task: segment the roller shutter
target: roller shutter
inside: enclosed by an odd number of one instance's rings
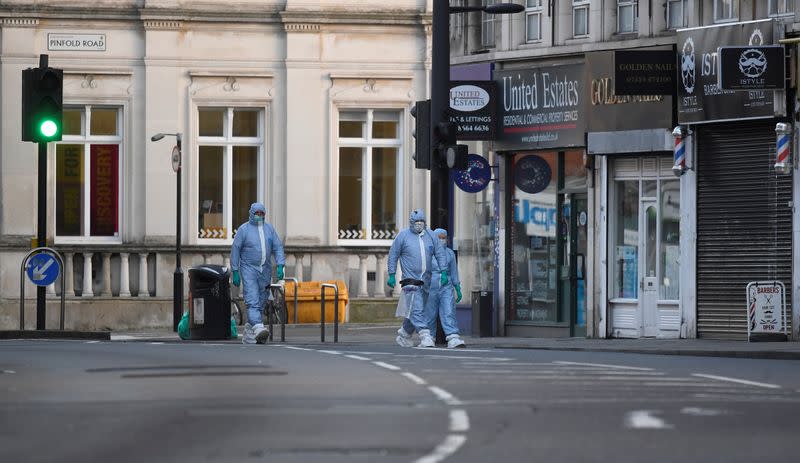
[[[697,337],[729,339],[747,339],[745,287],[751,281],[776,279],[783,282],[787,291],[787,323],[791,323],[792,253],[792,175],[776,175],[773,168],[775,144],[774,120],[756,122],[719,124],[697,127],[697,176],[698,180],[697,203]]]

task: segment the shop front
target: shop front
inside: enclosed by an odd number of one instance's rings
[[[615,75],[615,58],[617,51],[590,52],[586,57],[587,101],[587,149],[595,168],[596,192],[595,196],[597,257],[595,267],[598,316],[595,335],[599,337],[618,337],[633,338],[648,337],[679,338],[683,317],[680,301],[680,220],[681,202],[680,181],[672,174],[672,152],[673,103],[671,95],[647,94],[638,89],[638,94],[616,94],[615,87],[622,75]],[[657,54],[663,54],[669,63],[675,58],[671,47],[650,47],[626,55],[631,69],[639,70],[643,81],[653,76],[651,64],[658,62]]]
[[[686,134],[691,153],[683,187],[697,194],[691,200],[696,206],[696,218],[689,231],[696,234],[694,268],[681,268],[696,275],[696,336],[707,338],[747,339],[749,321],[745,291],[749,282],[779,282],[786,288],[787,324],[791,325],[792,313],[793,249],[792,237],[793,215],[792,209],[794,169],[776,170],[776,123],[792,123],[786,116],[786,93],[782,90],[755,89],[734,91],[719,88],[719,81],[718,68],[706,64],[718,62],[718,47],[735,46],[757,48],[775,43],[782,35],[782,26],[770,19],[722,26],[678,30],[677,38],[678,62],[680,66],[678,89],[678,120]],[[751,56],[744,54],[732,71],[751,75],[750,82],[756,81],[780,63],[769,63],[764,55],[744,63]],[[780,318],[780,303],[772,312]]]
[[[591,215],[584,147],[585,137],[584,98],[586,94],[582,62],[516,65],[495,71],[494,78],[498,83],[500,120],[496,147],[500,159],[505,257],[501,270],[505,288],[501,297],[504,333],[509,336],[561,337],[568,336],[585,336],[587,331],[587,301],[590,293]]]

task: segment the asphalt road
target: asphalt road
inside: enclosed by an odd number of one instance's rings
[[[404,349],[388,345],[330,346],[244,346],[235,344],[68,341],[0,341],[0,461],[50,462],[93,461],[135,462],[240,461],[300,462],[482,462],[486,461],[625,462],[657,461],[738,462],[795,458],[800,406],[800,361],[664,356],[616,353],[540,351],[509,349]]]

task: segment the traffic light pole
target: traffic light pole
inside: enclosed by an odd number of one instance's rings
[[[176,172],[176,267],[174,273],[173,288],[174,286],[173,303],[173,331],[177,332],[179,321],[182,316],[182,309],[184,289],[184,281],[181,263],[181,221],[182,209],[181,205],[182,201],[181,195],[182,189],[181,183],[182,177],[182,145],[181,134],[176,134],[177,146],[180,158]]]
[[[37,197],[38,209],[37,214],[38,218],[37,223],[37,247],[47,246],[46,242],[47,210],[47,142],[38,142],[38,176]],[[42,286],[37,286],[37,293],[36,330],[45,330],[46,310],[46,287]]]
[[[436,128],[439,122],[444,122],[448,120],[447,109],[449,105],[449,56],[450,52],[449,37],[449,17],[450,11],[449,0],[434,0],[432,16],[432,62],[431,81],[432,85],[431,104],[431,128]],[[452,237],[454,231],[448,222],[449,215],[448,211],[449,173],[444,161],[444,153],[433,152],[431,158],[431,228],[446,228]],[[437,147],[432,143],[432,149]]]

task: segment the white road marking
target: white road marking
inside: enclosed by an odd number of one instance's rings
[[[451,394],[445,390],[439,387],[435,386],[429,386],[428,389],[441,400],[449,405],[462,405],[461,401]]]
[[[458,352],[497,352],[499,351],[484,349],[476,349],[462,348],[454,349],[430,347],[422,347],[418,346],[413,348],[416,350],[430,351],[437,352],[435,351]]]
[[[5,374],[14,374],[17,372],[13,370],[2,370],[2,373]]]
[[[359,351],[352,351],[350,352],[354,354],[369,355],[392,355],[392,353],[388,352],[377,352]]]
[[[415,463],[437,463],[443,461],[458,450],[466,441],[466,437],[462,435],[457,435],[448,435],[445,440],[434,449],[430,454],[426,455],[415,461]]]
[[[717,416],[727,413],[723,410],[709,409],[698,407],[683,407],[680,412],[687,415],[694,416]]]
[[[378,361],[371,362],[376,365],[389,370],[396,371],[401,370],[401,368],[387,363]]]
[[[313,351],[313,349],[299,347],[293,346],[279,346],[288,349],[304,351]]]
[[[511,358],[493,357],[483,358],[485,357],[469,356],[463,356],[441,355],[418,355],[398,354],[395,356],[400,357],[422,358],[429,359],[478,359],[482,360],[503,361],[508,361],[512,360]]]
[[[419,385],[426,385],[427,383],[425,380],[414,374],[409,372],[404,372],[400,374],[411,380],[415,383]]]
[[[162,345],[165,343],[163,342],[151,342],[148,344],[153,345]]]
[[[714,375],[704,374],[700,374],[694,373],[692,376],[731,382],[753,386],[766,388],[773,389],[778,389],[782,387],[774,384],[751,381],[740,379]]]
[[[605,368],[644,371],[652,371],[655,369],[649,368],[639,367],[635,367],[619,365],[604,364],[586,363],[579,362],[561,361],[554,361],[553,364],[566,365],[589,366],[596,367]]]
[[[86,344],[95,344],[101,342],[97,340],[93,340],[91,341],[85,341]]]
[[[636,410],[628,413],[626,419],[626,426],[635,429],[670,429],[673,427],[660,418],[654,416],[652,411],[644,410]]]
[[[470,425],[468,416],[465,410],[461,409],[455,409],[450,411],[450,432],[465,432],[469,430]]]
[[[345,355],[345,357],[357,360],[368,361],[372,360],[369,358],[356,355]]]
[[[139,338],[135,336],[125,335],[117,335],[111,334],[109,338],[113,341],[119,341],[132,340],[139,339]]]
[[[506,369],[482,369],[480,370],[471,370],[467,373],[485,373],[490,374],[494,373],[503,374],[522,374],[527,373],[539,375],[559,375],[576,376],[580,375],[587,376],[597,375],[618,376],[642,377],[663,376],[664,372],[617,371],[600,370],[584,371],[547,370],[537,369],[516,369],[512,370]]]
[[[331,350],[318,350],[318,352],[334,355],[341,355],[342,353],[343,352]]]

